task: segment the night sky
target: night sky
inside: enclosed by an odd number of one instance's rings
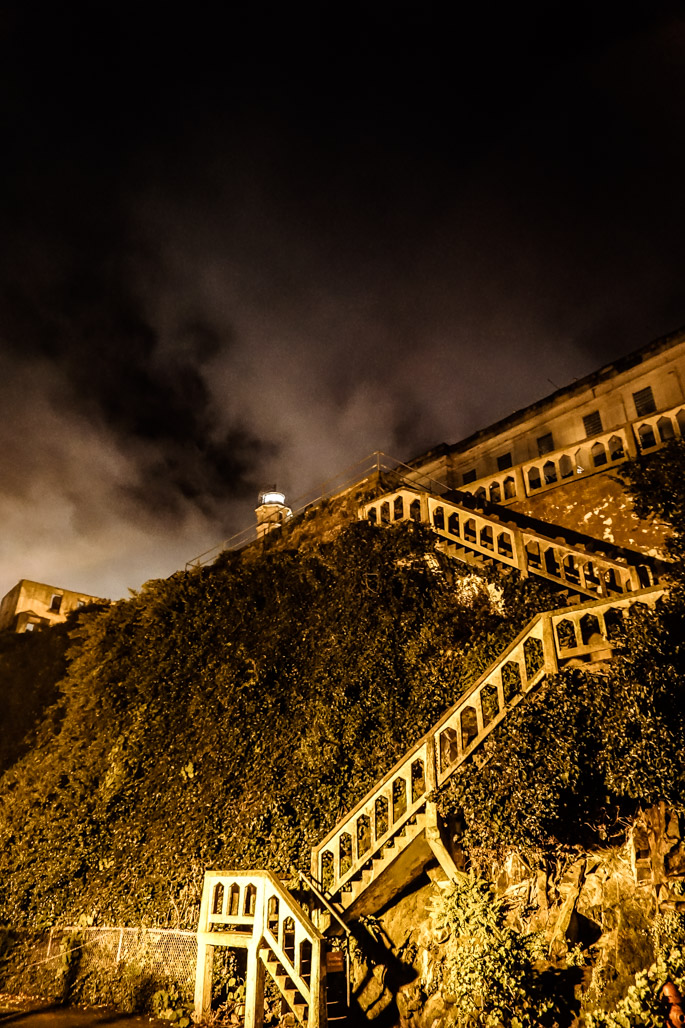
[[[194,556],[252,522],[258,490],[275,484],[293,498],[374,449],[406,460],[443,441],[452,442],[685,323],[685,14],[680,3],[486,5],[395,3],[185,5],[180,11],[144,3],[42,4],[13,0],[0,13],[0,107],[2,114],[0,287],[0,596],[22,576],[116,598],[151,577],[168,575]]]

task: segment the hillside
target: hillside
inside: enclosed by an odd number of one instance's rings
[[[431,535],[415,525],[388,531],[353,522],[332,542],[303,550],[229,555],[211,567],[148,584],[139,595],[82,619],[73,633],[59,701],[45,719],[35,747],[3,776],[0,833],[0,918],[11,925],[42,925],[88,913],[102,921],[194,924],[200,881],[205,865],[267,866],[286,873],[292,862],[307,866],[307,849],[444,709],[491,655],[536,609],[550,605],[548,590],[530,583],[505,582],[502,602],[494,607],[486,590],[462,590],[460,572],[445,558],[434,555]]]
[[[435,549],[434,533],[410,520],[391,527],[336,519],[325,509],[258,547],[224,555],[212,565],[149,583],[131,599],[82,614],[66,631],[46,633],[28,664],[28,639],[4,640],[5,689],[15,704],[35,670],[35,698],[25,695],[25,708],[42,715],[35,737],[25,713],[0,783],[0,922],[17,931],[73,922],[84,915],[101,924],[195,927],[205,867],[266,868],[286,876],[291,866],[309,867],[309,849],[452,704],[536,613],[564,602],[551,586],[508,570],[482,569],[480,575]],[[662,800],[678,810],[685,781],[682,622],[682,446],[674,444],[625,472],[638,515],[671,521],[671,599],[654,611],[632,610],[612,663],[599,666],[570,665],[507,717],[476,757],[440,792],[444,821],[456,829],[474,867],[483,867],[518,847],[529,861],[555,860],[577,848],[621,844],[638,811]]]

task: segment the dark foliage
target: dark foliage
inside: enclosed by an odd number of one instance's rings
[[[0,701],[2,705],[2,731],[0,735],[0,773],[12,765],[32,744],[34,728],[58,697],[57,684],[65,672],[65,655],[68,643],[67,626],[61,624],[49,631],[17,634],[10,632],[0,632]]]
[[[536,848],[607,839],[622,824],[622,816],[662,799],[680,808],[685,789],[685,561],[685,444],[676,441],[652,456],[625,465],[622,474],[640,518],[658,517],[670,523],[669,549],[673,560],[668,576],[671,591],[654,609],[635,603],[616,642],[615,657],[609,664],[595,668],[567,670],[547,682],[541,692],[516,709],[492,735],[476,762],[468,765],[441,797],[446,813],[462,808],[466,817],[469,842],[497,850],[512,844]]]
[[[299,550],[229,555],[212,567],[148,584],[139,595],[85,618],[73,634],[59,705],[43,723],[37,745],[3,777],[0,813],[0,919],[15,925],[37,925],[82,912],[118,922],[165,919],[191,924],[205,866],[267,867],[286,872],[292,862],[308,867],[308,850],[465,688],[534,611],[551,603],[543,587],[506,580],[503,611],[495,611],[486,590],[462,601],[454,564],[435,554],[432,535],[414,524],[379,530],[358,521],[342,531],[334,542]]]

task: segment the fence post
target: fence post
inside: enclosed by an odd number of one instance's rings
[[[49,933],[47,952],[46,956],[49,958],[51,954],[51,950],[53,935],[53,926],[51,926]]]
[[[119,934],[119,940],[117,954],[116,959],[116,963],[120,964],[123,942],[123,935],[124,929],[120,927]]]
[[[197,958],[194,1001],[195,1021],[201,1021],[209,1015],[211,1008],[214,946],[207,943],[208,929],[208,919],[211,889],[211,882],[210,873],[205,873],[197,933]]]

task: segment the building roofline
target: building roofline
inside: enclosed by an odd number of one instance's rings
[[[466,451],[478,444],[526,420],[531,416],[557,404],[561,400],[584,390],[614,375],[628,370],[638,365],[648,358],[667,350],[685,340],[685,326],[675,331],[657,339],[634,351],[617,359],[589,374],[525,407],[515,411],[494,423],[453,444],[442,443],[408,462],[411,467],[420,466],[441,456]]]
[[[85,592],[86,591],[72,589],[62,586],[55,586],[51,584],[34,580],[26,579],[22,578],[6,593],[3,599],[15,590],[24,585],[34,585],[55,591],[53,592],[69,593],[96,601],[102,601],[102,598]]]

